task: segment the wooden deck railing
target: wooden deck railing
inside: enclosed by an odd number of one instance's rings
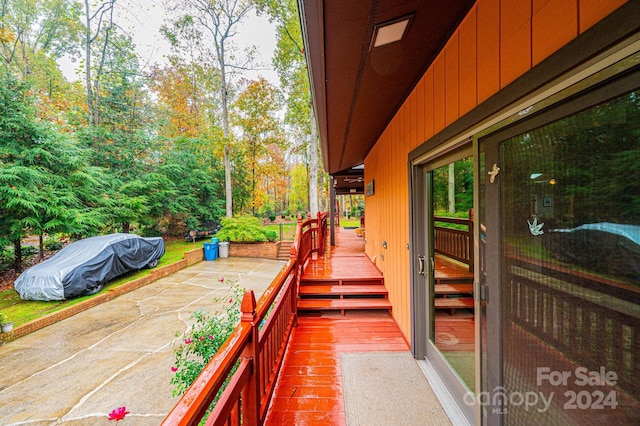
[[[235,424],[256,425],[264,422],[292,329],[297,324],[297,310],[298,288],[304,265],[314,253],[323,254],[327,228],[327,213],[319,213],[317,218],[304,221],[299,217],[294,241],[289,261],[267,289],[257,303],[253,291],[245,292],[241,306],[241,322],[163,421],[163,425],[196,425],[205,416],[216,396],[227,380],[229,381],[206,421],[207,425]],[[234,365],[238,367],[232,375]]]
[[[507,292],[503,298],[505,302],[506,318],[542,341],[555,348],[575,364],[592,367],[605,366],[609,369],[615,368],[618,377],[617,386],[632,395],[638,404],[637,379],[640,375],[640,362],[637,362],[640,334],[636,331],[640,323],[637,310],[630,301],[638,298],[638,290],[630,286],[615,283],[586,273],[579,273],[553,265],[545,265],[534,259],[510,259],[506,269],[509,286],[503,287]],[[609,289],[616,287],[615,296],[606,296],[600,292],[603,286]]]
[[[473,238],[473,213],[472,211],[469,218],[457,218],[438,216],[434,216],[434,222],[447,223],[461,225],[467,227],[463,230],[434,225],[435,232],[434,247],[435,252],[459,261],[468,265],[470,273],[474,271]]]

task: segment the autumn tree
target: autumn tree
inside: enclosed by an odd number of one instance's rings
[[[238,27],[253,7],[251,0],[181,0],[171,3],[170,11],[175,14],[174,26],[191,26],[196,34],[202,34],[201,48],[205,57],[212,58],[217,65],[220,76],[220,86],[218,91],[220,98],[221,114],[224,142],[224,155],[226,212],[226,217],[231,217],[233,213],[233,204],[231,154],[231,138],[229,118],[229,110],[233,70],[246,68],[246,63],[238,63],[231,40],[237,33]],[[250,55],[243,58],[246,60],[251,61]],[[207,48],[212,45],[212,49]]]
[[[106,51],[109,46],[110,39],[114,24],[113,20],[115,0],[108,0],[100,3],[98,7],[94,8],[89,0],[84,0],[85,28],[84,38],[85,60],[85,81],[87,110],[89,125],[92,126],[99,123],[99,116],[98,109],[96,105],[98,94],[100,90],[100,84],[104,69],[104,62],[106,58]],[[94,51],[100,52],[99,58],[94,65]]]
[[[47,64],[51,65],[55,60],[66,54],[78,52],[78,43],[81,30],[80,17],[80,5],[77,1],[59,0],[3,0],[0,4],[0,55],[4,68],[18,73],[24,79],[28,79],[30,75],[38,72],[40,68]]]
[[[275,207],[275,199],[277,195],[277,189],[276,184],[282,174],[286,174],[282,153],[287,149],[282,130],[282,125],[277,115],[282,102],[278,90],[263,78],[249,82],[245,89],[234,103],[234,112],[231,116],[232,123],[239,127],[242,133],[241,143],[245,156],[244,166],[248,169],[249,173],[251,196],[251,213],[256,214],[256,207],[264,206],[266,199],[262,196],[268,192],[268,183],[270,179],[274,197],[271,207],[271,212]]]
[[[296,0],[256,0],[259,11],[267,13],[272,21],[276,23],[277,39],[277,46],[273,61],[274,66],[279,75],[281,86],[287,100],[286,123],[291,127],[294,139],[301,142],[296,150],[308,167],[308,187],[309,211],[314,215],[318,212],[320,195],[319,190],[318,138],[311,103],[310,90],[300,23]]]
[[[291,169],[290,174],[290,188],[288,201],[290,210],[295,213],[307,211],[308,201],[308,176],[306,167],[302,164],[294,164]]]
[[[29,85],[32,95],[39,98],[37,114],[41,119],[61,124],[66,124],[67,119],[66,112],[73,108],[69,100],[69,95],[74,89],[64,78],[56,61],[64,55],[73,56],[79,53],[79,40],[82,30],[80,19],[80,5],[77,1],[57,0],[38,1],[34,0],[5,0],[0,3],[0,59],[2,71],[12,73]]]

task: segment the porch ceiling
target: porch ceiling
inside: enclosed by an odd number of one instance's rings
[[[346,194],[364,194],[365,185],[364,180],[364,168],[353,168],[332,174],[333,180],[334,190],[337,195]]]
[[[365,157],[412,89],[417,83],[457,25],[473,4],[474,0],[450,0],[446,2],[439,0],[369,0],[347,1],[298,0],[302,21],[305,49],[322,146],[324,167],[331,175],[363,163]],[[370,49],[375,26],[405,16],[412,16],[403,40]]]

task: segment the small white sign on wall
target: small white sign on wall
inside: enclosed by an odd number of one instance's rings
[[[366,196],[370,196],[374,195],[374,181],[373,179],[366,183],[365,190],[365,192]]]

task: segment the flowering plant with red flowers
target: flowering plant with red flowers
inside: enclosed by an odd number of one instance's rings
[[[217,352],[234,330],[241,318],[240,306],[245,289],[239,287],[237,283],[233,283],[230,290],[231,294],[214,299],[214,305],[220,307],[212,313],[202,309],[198,310],[191,315],[195,322],[182,337],[179,331],[175,336],[183,338],[177,340],[178,344],[174,348],[175,361],[171,369],[174,374],[171,379],[170,383],[175,386],[172,392],[172,396],[182,395],[193,382],[209,361]],[[223,278],[219,282],[225,282]]]

